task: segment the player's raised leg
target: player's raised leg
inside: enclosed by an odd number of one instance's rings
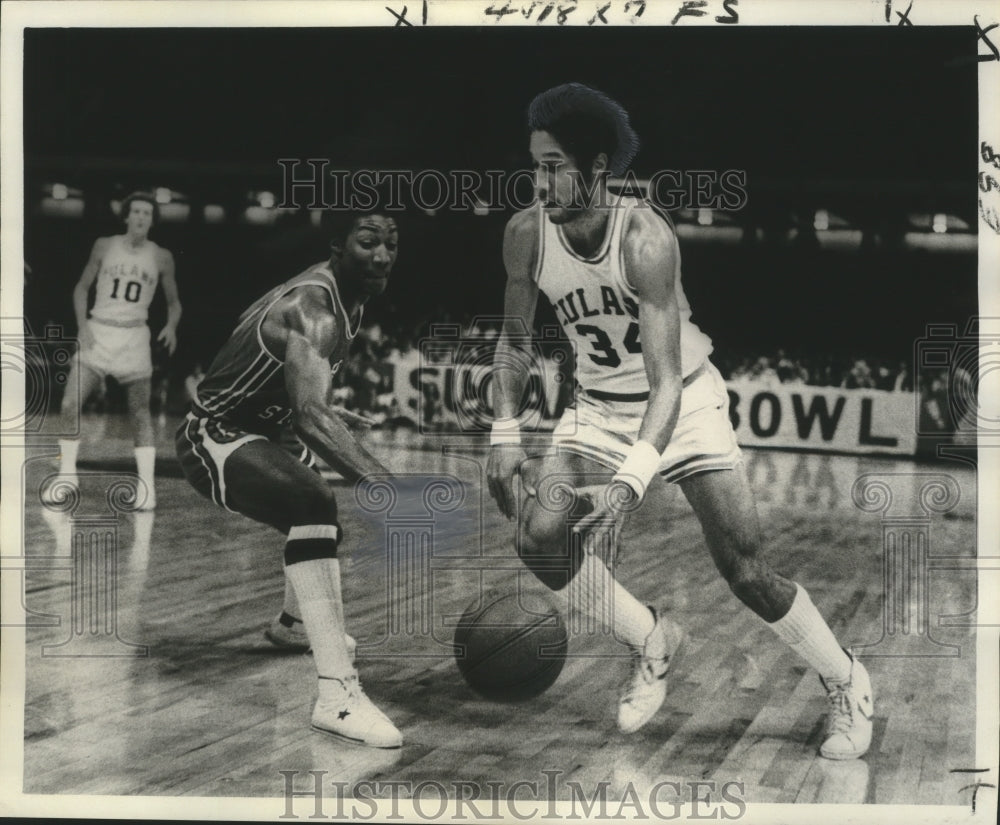
[[[613,474],[601,464],[573,453],[559,452],[540,459],[528,460],[523,466],[524,492],[518,536],[518,552],[525,564],[556,596],[564,612],[575,609],[596,620],[628,645],[632,653],[630,670],[619,702],[618,725],[623,732],[633,732],[649,721],[665,700],[667,670],[675,658],[683,638],[680,627],[653,607],[644,605],[617,580],[608,565],[614,565],[613,549],[609,547],[595,553],[585,551],[582,540],[572,534],[566,519],[576,520],[592,508],[593,504],[585,499],[577,500],[568,513],[565,504],[566,486],[571,485],[575,491],[582,485],[605,485]]]
[[[156,454],[154,429],[150,410],[151,388],[151,378],[145,377],[128,382],[126,386],[127,407],[133,430],[135,458],[138,474],[144,490],[140,490],[139,495],[142,500],[137,510],[153,510],[156,505],[155,482],[155,460]]]
[[[873,696],[870,681],[864,666],[843,649],[803,587],[775,572],[763,558],[758,520],[752,492],[743,464],[739,463],[735,469],[701,473],[678,482],[700,521],[714,562],[736,596],[770,626],[773,631],[817,671],[827,691],[830,704],[826,735],[820,751],[823,756],[835,759],[855,758],[864,754],[870,745],[872,730]]]

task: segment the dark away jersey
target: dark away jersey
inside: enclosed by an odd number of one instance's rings
[[[315,265],[294,278],[272,289],[244,312],[235,330],[215,358],[197,389],[196,413],[231,423],[251,432],[270,433],[289,423],[292,411],[285,381],[284,363],[267,349],[262,339],[261,328],[264,318],[275,302],[296,288],[308,285],[320,286],[329,293],[338,329],[344,332],[329,359],[332,374],[338,371],[360,326],[362,311],[353,320],[349,318],[340,296],[334,276],[327,263]]]

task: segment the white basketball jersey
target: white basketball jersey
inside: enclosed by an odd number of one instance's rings
[[[96,280],[96,297],[91,316],[96,319],[123,326],[137,325],[145,321],[158,284],[159,271],[156,259],[157,244],[147,239],[139,248],[132,247],[123,235],[111,237]]]
[[[540,241],[535,277],[538,285],[548,298],[576,351],[576,380],[583,389],[631,400],[648,397],[649,387],[643,360],[638,320],[639,314],[638,294],[625,277],[622,238],[633,208],[653,208],[650,203],[623,197],[611,211],[603,243],[593,256],[584,258],[573,252],[559,225],[553,224],[539,207]],[[679,253],[674,271],[663,276],[673,278],[680,312],[680,335],[682,375],[686,377],[700,367],[713,348],[711,341],[690,319],[691,310],[682,287]]]

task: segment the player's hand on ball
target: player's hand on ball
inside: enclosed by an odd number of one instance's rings
[[[581,519],[573,528],[574,533],[583,536],[583,545],[586,552],[592,555],[604,547],[616,547],[626,516],[639,505],[638,497],[631,487],[619,481],[613,481],[609,484],[577,488],[577,494],[592,501],[594,505],[593,510]]]
[[[177,341],[176,332],[174,328],[168,325],[164,327],[157,337],[157,342],[166,348],[168,355],[172,355],[176,349]]]
[[[508,519],[514,519],[516,512],[516,499],[514,491],[514,480],[527,456],[523,448],[515,444],[502,444],[491,446],[487,468],[487,478],[489,493],[496,502],[501,513]]]

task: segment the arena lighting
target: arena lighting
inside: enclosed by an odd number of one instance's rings
[[[225,217],[225,210],[223,206],[219,204],[206,204],[203,208],[203,216],[205,223],[220,223],[224,221]]]
[[[850,251],[855,251],[860,249],[863,238],[863,231],[859,229],[843,228],[829,229],[818,233],[817,238],[820,248],[827,250]]]
[[[906,218],[912,229],[941,234],[952,232],[971,232],[971,227],[967,222],[957,216],[946,213],[909,213]]]
[[[830,229],[830,224],[829,213],[824,209],[817,209],[814,216],[813,226],[816,231],[824,231]]]
[[[156,202],[159,204],[169,204],[172,199],[172,193],[170,189],[165,187],[157,187],[154,193]]]
[[[713,210],[706,208],[699,208],[697,212],[697,223],[702,226],[711,226],[713,223]]]
[[[52,183],[41,186],[42,196],[37,209],[42,214],[48,216],[78,218],[82,217],[84,212],[84,202],[82,190],[62,183]]]
[[[52,217],[75,218],[83,218],[85,202],[82,198],[70,197],[63,199],[58,199],[48,196],[42,198],[39,206],[41,214]]]
[[[952,253],[976,253],[978,239],[975,234],[955,232],[948,233],[922,232],[908,232],[903,236],[904,243],[907,248],[931,252]]]
[[[731,245],[739,243],[744,237],[744,229],[738,226],[700,226],[678,222],[675,227],[678,238],[695,243],[709,243],[725,245]]]
[[[160,206],[160,219],[164,222],[184,222],[190,217],[191,208],[188,203],[175,201],[171,201]]]
[[[275,195],[271,192],[267,191],[261,191],[256,194],[256,199],[260,206],[266,209],[270,209],[274,208],[276,201]]]
[[[244,212],[244,218],[249,224],[268,225],[272,224],[276,221],[277,215],[276,210],[271,209],[260,205],[251,205],[246,208]]]

